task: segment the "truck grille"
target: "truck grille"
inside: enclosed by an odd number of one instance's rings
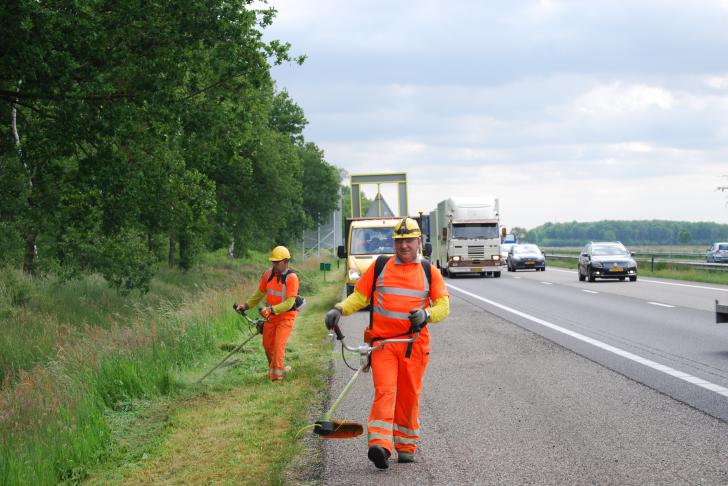
[[[485,259],[485,250],[483,245],[468,245],[468,259]]]

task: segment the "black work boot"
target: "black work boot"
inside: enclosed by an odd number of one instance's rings
[[[415,462],[415,453],[413,452],[409,452],[401,451],[403,452],[398,452],[398,463],[411,463]]]
[[[377,445],[369,447],[368,453],[368,457],[374,464],[378,469],[386,469],[389,467],[388,460],[390,456],[390,452],[382,447]]]

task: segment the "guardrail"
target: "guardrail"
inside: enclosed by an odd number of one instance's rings
[[[646,254],[646,256],[650,256],[650,258],[634,258],[639,263],[643,263],[650,264],[650,268],[654,271],[654,265],[657,263],[662,263],[680,266],[684,266],[699,269],[715,271],[728,271],[728,264],[690,261],[659,258],[655,258],[654,254]],[[560,259],[573,259],[578,260],[579,255],[575,255],[553,254],[545,253],[545,258]],[[692,256],[696,254],[688,254]],[[639,255],[637,252],[635,256]]]

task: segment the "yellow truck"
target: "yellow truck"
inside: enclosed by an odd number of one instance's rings
[[[337,250],[338,257],[346,260],[345,270],[346,274],[346,288],[347,296],[351,294],[357,282],[379,255],[394,255],[393,227],[403,218],[397,217],[389,218],[347,218],[345,224],[345,245],[339,246]],[[423,244],[425,256],[429,253],[430,243]],[[412,217],[418,224],[422,225],[419,217]]]

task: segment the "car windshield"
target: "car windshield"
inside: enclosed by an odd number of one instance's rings
[[[375,228],[353,228],[351,231],[351,255],[376,254],[393,254],[394,250],[393,231],[391,227],[379,227]]]
[[[517,245],[519,246],[514,246],[513,249],[514,254],[535,253],[540,253],[540,252],[539,248],[535,245]]]
[[[630,256],[629,252],[623,247],[614,245],[602,245],[598,246],[592,246],[592,256]]]
[[[467,223],[463,224],[453,224],[452,237],[456,239],[483,239],[498,238],[498,231],[496,223]]]

